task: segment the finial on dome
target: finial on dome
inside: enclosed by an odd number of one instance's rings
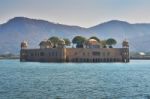
[[[124,48],[128,48],[129,46],[128,40],[126,38],[122,43],[122,47]]]
[[[25,41],[21,42],[21,49],[25,49],[28,48],[28,42],[24,40]]]

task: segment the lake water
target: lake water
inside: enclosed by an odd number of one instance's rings
[[[42,63],[24,62],[20,63],[19,60],[0,60],[0,99],[150,99],[150,60],[134,60],[129,63],[72,63]]]

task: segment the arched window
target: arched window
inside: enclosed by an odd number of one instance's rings
[[[44,56],[44,52],[40,52],[40,56]]]
[[[104,62],[106,62],[106,58],[104,58]]]
[[[114,62],[116,62],[116,58],[114,58]]]
[[[51,56],[51,52],[49,52],[49,56]]]
[[[87,62],[89,62],[89,59],[87,57]]]
[[[110,62],[113,62],[112,59],[113,58],[110,58]]]
[[[75,58],[75,62],[78,62],[78,58]]]
[[[57,52],[55,52],[55,56],[57,56]]]
[[[33,52],[32,54],[31,52],[31,56],[34,56]]]
[[[86,59],[84,57],[84,62],[86,62]]]
[[[107,62],[109,62],[109,58],[107,58]]]

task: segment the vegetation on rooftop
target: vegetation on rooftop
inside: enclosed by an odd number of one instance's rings
[[[96,40],[98,44],[99,44],[104,48],[108,48],[106,47],[112,48],[114,47],[112,46],[117,44],[117,42],[114,38],[110,38],[105,40],[103,40],[95,36],[93,36],[89,38],[88,38],[81,36],[75,36],[72,40],[71,42],[70,39],[66,38],[60,38],[56,36],[53,36],[48,39],[48,41],[49,39],[52,43],[54,47],[55,47],[60,44],[60,42],[64,41],[66,46],[70,46],[72,44],[77,46],[75,47],[83,47],[85,45],[86,46],[88,40],[92,39]]]

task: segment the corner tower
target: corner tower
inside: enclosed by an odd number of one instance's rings
[[[124,40],[122,43],[122,61],[126,63],[129,62],[130,58],[129,53],[129,44],[127,40]]]
[[[21,41],[21,45],[20,56],[20,61],[25,61],[27,57],[27,54],[25,50],[26,49],[28,48],[28,44],[27,41],[23,41],[22,43]]]

